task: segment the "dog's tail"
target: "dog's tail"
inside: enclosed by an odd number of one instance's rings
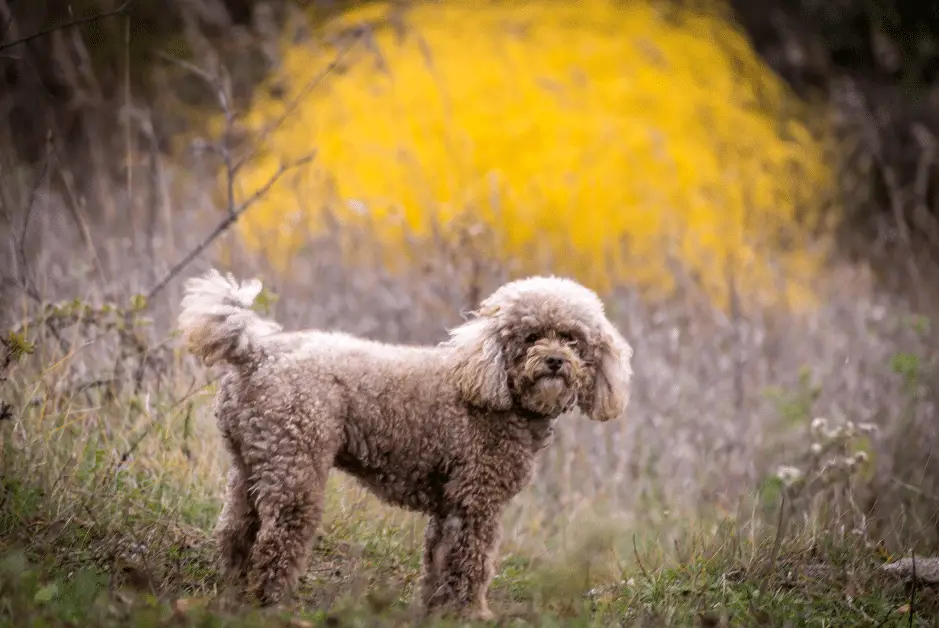
[[[255,279],[239,284],[230,273],[226,278],[213,268],[205,276],[190,278],[185,284],[185,295],[181,302],[182,310],[178,318],[178,323],[192,353],[197,356],[208,366],[223,361],[236,365],[257,361],[265,354],[259,339],[281,330],[281,325],[262,318],[250,307],[261,289],[261,282]]]

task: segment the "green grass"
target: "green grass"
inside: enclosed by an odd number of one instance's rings
[[[340,480],[333,484],[332,512],[316,547],[308,577],[288,610],[251,609],[219,590],[209,530],[154,510],[134,518],[95,521],[105,510],[90,507],[87,520],[58,521],[48,518],[51,504],[44,492],[5,479],[0,510],[0,626],[378,626],[413,625],[414,617],[409,601],[419,573],[419,521],[366,523],[377,514],[372,505],[355,509],[358,519],[342,513],[336,500],[350,488]],[[912,604],[909,584],[877,571],[884,553],[852,536],[795,534],[776,538],[768,525],[754,537],[739,524],[729,523],[708,534],[689,532],[667,548],[650,531],[640,543],[624,530],[593,531],[569,547],[542,556],[506,555],[489,597],[503,625],[532,626],[862,626],[910,626],[910,607],[914,608],[913,626],[935,626],[939,615],[939,594],[919,586]],[[455,622],[438,621],[432,625],[451,625]]]
[[[806,562],[804,555],[782,555],[774,568],[748,572],[742,563],[707,564],[703,561],[641,573],[623,574],[629,581],[583,597],[572,595],[570,584],[507,566],[493,587],[493,605],[511,625],[567,626],[642,625],[692,626],[697,625],[824,626],[907,625],[911,598],[906,585],[878,574],[871,558],[855,554],[850,564]],[[354,594],[354,585],[325,604],[315,602],[317,595],[305,587],[292,611],[267,611],[240,607],[205,590],[205,575],[182,570],[175,585],[191,596],[179,597],[154,592],[146,578],[112,574],[89,565],[68,569],[50,556],[30,562],[25,552],[7,549],[0,564],[0,621],[7,626],[133,625],[138,626],[204,625],[209,626],[398,625],[411,617],[401,584],[414,574],[400,564],[383,569],[365,560],[359,578],[375,580],[365,591]],[[939,608],[934,591],[919,590],[913,626],[934,625]],[[338,567],[336,576],[326,575],[316,586],[335,590],[343,588]],[[335,555],[325,563],[335,566]]]
[[[284,609],[254,609],[221,588],[210,534],[219,510],[226,465],[212,416],[204,410],[214,387],[194,381],[177,354],[166,352],[142,391],[128,385],[90,389],[66,384],[89,363],[114,363],[82,355],[83,343],[76,337],[64,355],[30,355],[24,368],[3,373],[3,398],[13,411],[0,424],[0,627],[216,626],[397,626],[417,623],[411,600],[418,580],[424,519],[387,506],[337,473],[331,478],[326,513],[311,565],[294,601]],[[557,503],[535,503],[531,492],[520,495],[505,528],[527,530],[505,537],[501,567],[490,591],[490,605],[505,626],[936,626],[939,606],[937,591],[903,582],[878,570],[888,557],[880,545],[828,522],[779,516],[780,488],[770,482],[736,520],[716,521],[704,514],[695,522],[634,512],[629,525],[596,514],[602,505],[581,504],[536,526],[523,526],[535,512],[558,512]],[[434,620],[427,625],[454,626],[454,621]],[[152,349],[124,356],[154,356]]]

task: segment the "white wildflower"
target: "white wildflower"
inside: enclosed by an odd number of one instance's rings
[[[858,424],[858,430],[862,433],[868,435],[872,435],[878,432],[879,430],[878,426],[873,423],[866,422]]]
[[[812,420],[810,428],[812,432],[817,433],[821,432],[826,429],[827,429],[828,423],[827,419],[823,417],[818,417]]]
[[[825,461],[820,469],[819,474],[823,476],[826,475],[834,469],[836,469],[839,467],[839,463],[837,459],[830,459]]]
[[[853,457],[856,463],[860,463],[861,464],[865,463],[869,460],[869,456],[867,452],[863,451],[856,451]]]
[[[842,434],[842,426],[835,426],[829,429],[827,428],[823,429],[822,432],[824,439],[829,440],[837,440]]]
[[[811,450],[812,454],[817,455],[816,456],[821,454],[823,450],[823,445],[822,447],[821,443],[815,442],[816,443],[812,443],[810,450]]]
[[[791,486],[797,482],[802,478],[803,474],[801,470],[795,467],[789,466],[780,466],[776,472],[776,477],[782,481],[785,486]]]

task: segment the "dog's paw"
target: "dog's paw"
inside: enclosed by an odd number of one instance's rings
[[[495,619],[495,615],[492,611],[485,607],[478,607],[476,608],[468,609],[464,614],[465,618],[471,621],[478,621],[487,622]]]

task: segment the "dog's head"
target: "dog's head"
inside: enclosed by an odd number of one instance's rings
[[[594,292],[571,280],[557,277],[534,277],[505,284],[485,300],[473,318],[450,332],[450,339],[444,344],[455,351],[455,376],[458,387],[468,403],[495,411],[516,410],[552,419],[576,406],[592,420],[604,421],[619,417],[629,401],[632,349],[606,317],[602,303]]]

